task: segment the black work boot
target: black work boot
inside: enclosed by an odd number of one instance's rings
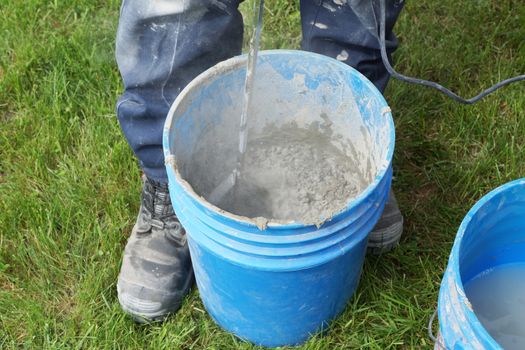
[[[400,211],[394,194],[392,190],[390,190],[388,199],[381,217],[370,234],[368,244],[368,251],[373,254],[377,255],[388,252],[395,248],[399,243],[403,230],[403,217]]]
[[[175,214],[170,199],[167,185],[155,182],[144,177],[140,211],[135,225],[125,248],[121,270],[118,278],[117,287],[118,298],[123,310],[131,315],[139,322],[145,322],[162,320],[170,313],[177,311],[180,307],[184,296],[189,292],[193,281],[193,271],[185,232]]]

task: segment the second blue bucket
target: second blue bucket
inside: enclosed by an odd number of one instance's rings
[[[309,52],[276,50],[260,52],[255,90],[258,107],[250,116],[249,135],[269,124],[279,125],[292,122],[299,127],[316,128],[329,119],[335,141],[346,152],[350,152],[374,174],[367,188],[331,218],[323,218],[311,223],[274,221],[270,219],[241,217],[224,211],[199,196],[191,183],[192,174],[187,172],[188,164],[201,161],[198,167],[207,176],[221,180],[220,172],[226,173],[232,170],[219,163],[213,155],[237,150],[238,128],[246,64],[246,56],[237,57],[221,63],[200,75],[183,90],[170,110],[164,132],[164,147],[171,197],[175,211],[186,230],[196,279],[200,295],[207,310],[219,325],[243,339],[268,347],[299,344],[323,328],[342,311],[358,285],[366,251],[368,235],[380,216],[388,195],[392,176],[391,163],[394,146],[394,128],[390,110],[380,92],[357,71],[338,61]],[[204,137],[213,137],[213,147],[208,158],[197,157]]]
[[[466,284],[503,266],[525,266],[525,179],[520,179],[506,184],[485,195],[467,214],[460,226],[451,252],[447,268],[441,283],[438,306],[439,326],[439,335],[435,346],[435,350],[458,349],[501,350],[505,348],[491,336],[476,314],[475,304],[471,301]],[[505,313],[493,314],[492,319],[505,321]],[[488,295],[487,300],[493,299],[492,304],[496,303],[501,304],[501,300],[494,300],[499,296]],[[518,311],[524,306],[520,305],[508,305]],[[512,345],[513,336],[507,336],[506,341]],[[510,321],[507,331],[512,335],[513,331]],[[517,331],[516,338],[523,340],[523,335]],[[502,288],[509,289],[513,286],[501,285]],[[523,347],[510,345],[514,349]]]

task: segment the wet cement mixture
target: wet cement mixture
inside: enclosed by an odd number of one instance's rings
[[[330,134],[318,129],[303,129],[291,126],[272,128],[248,141],[244,162],[236,185],[216,205],[220,208],[231,213],[251,218],[262,217],[275,220],[298,221],[306,223],[315,223],[328,219],[346,206],[349,201],[363,191],[370,181],[360,171],[355,160],[344,153],[332,143]]]

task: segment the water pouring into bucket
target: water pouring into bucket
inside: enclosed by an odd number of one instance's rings
[[[248,138],[240,169],[237,133],[242,127],[237,124],[239,113],[243,107],[240,103],[229,104],[219,117],[221,121],[208,126],[199,137],[199,142],[193,149],[192,159],[179,169],[198,195],[217,207],[229,213],[248,218],[263,218],[268,221],[297,222],[321,224],[343,209],[372,182],[380,165],[374,157],[372,142],[351,90],[343,86],[343,81],[328,68],[310,68],[309,73],[324,77],[313,83],[297,66],[298,72],[289,72],[289,78],[269,63],[267,57],[263,56],[259,58],[249,117]],[[239,92],[237,87],[227,92],[232,102],[236,100]],[[221,195],[217,196],[217,189],[221,189]]]
[[[253,85],[255,78],[258,52],[260,43],[260,37],[262,29],[264,6],[264,0],[258,0],[258,3],[254,1],[254,10],[253,17],[255,25],[249,48],[246,71],[246,76],[244,85],[243,106],[242,112],[240,117],[239,136],[239,148],[235,168],[213,191],[209,196],[210,202],[217,203],[222,200],[227,193],[233,190],[235,192],[235,187],[243,167],[248,137],[247,133],[248,115],[250,113],[251,99],[253,92]],[[237,193],[233,193],[234,198]]]
[[[252,123],[257,123],[254,110],[262,101],[254,97],[254,84],[256,80],[257,58],[263,19],[264,1],[254,2],[254,19],[255,25],[248,54],[242,108],[240,116],[239,135],[239,145],[234,169],[209,193],[201,193],[209,202],[229,212],[246,217],[262,217],[281,220],[319,221],[319,218],[328,218],[365,188],[371,179],[366,177],[353,158],[348,156],[331,143],[332,124],[325,112],[320,112],[322,130],[305,129],[293,124],[278,127],[270,126],[263,132],[257,132],[249,141],[248,136],[248,120],[252,119]],[[222,156],[221,162],[230,163],[231,152]],[[266,113],[277,113],[272,107],[266,105]],[[278,98],[272,104],[279,106]]]

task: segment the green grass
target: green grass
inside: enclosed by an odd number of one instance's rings
[[[114,43],[119,1],[58,1],[26,0],[1,3],[0,10],[0,180],[0,348],[90,348],[255,349],[218,328],[205,312],[196,291],[187,299],[181,311],[165,323],[147,327],[136,325],[119,310],[115,287],[122,251],[138,210],[141,174],[118,126],[113,107],[122,88],[114,57]],[[525,84],[509,87],[474,106],[461,106],[430,90],[393,81],[386,94],[395,116],[397,135],[394,184],[406,221],[402,245],[392,253],[378,258],[367,257],[360,287],[343,314],[335,320],[327,336],[310,339],[301,349],[356,349],[430,348],[425,326],[436,305],[440,281],[459,222],[476,200],[495,186],[525,175]],[[400,71],[439,81],[465,95],[471,95],[502,78],[525,72],[524,18],[525,6],[515,0],[440,1],[425,0],[409,2],[396,28],[402,44],[395,57]],[[297,48],[300,41],[298,1],[269,0],[263,39],[264,48]]]

